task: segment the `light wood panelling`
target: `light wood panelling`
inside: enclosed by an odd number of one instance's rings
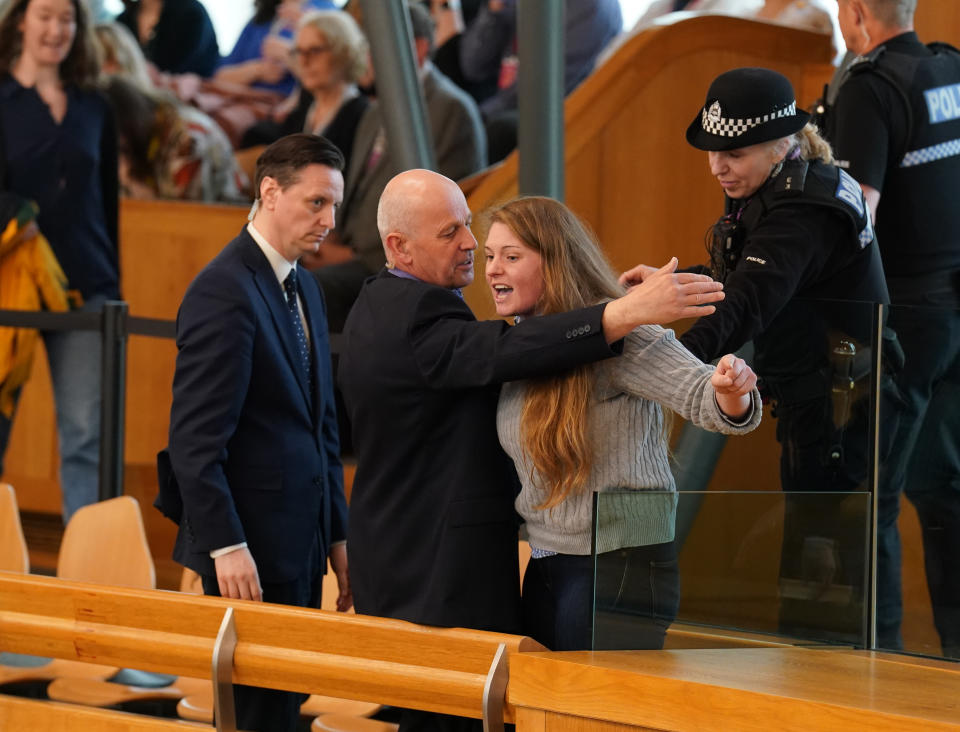
[[[918,0],[914,21],[914,26],[920,39],[926,43],[934,41],[946,42],[956,47],[960,47],[960,3],[955,0]]]
[[[960,729],[960,672],[887,660],[864,653],[772,648],[766,649],[654,651],[605,653],[521,654],[514,658],[508,699],[517,708],[547,709],[546,732],[570,731],[569,722],[555,728],[551,723],[554,714],[662,730],[735,730],[742,731],[852,729],[898,732]]]

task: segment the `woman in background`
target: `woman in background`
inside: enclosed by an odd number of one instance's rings
[[[147,62],[136,40],[127,27],[116,22],[96,24],[94,28],[95,36],[100,44],[102,57],[101,68],[102,73],[109,76],[121,75],[129,79],[144,89],[153,89],[154,85]]]
[[[357,125],[369,101],[358,91],[357,82],[366,73],[368,62],[368,48],[366,38],[353,18],[344,11],[314,11],[304,15],[299,23],[291,55],[302,89],[300,104],[279,123],[264,121],[256,124],[244,137],[241,147],[270,143],[285,135],[300,132],[322,134],[344,152],[345,170],[349,170],[349,158]]]
[[[121,76],[113,76],[106,85],[105,92],[117,115],[120,158],[120,180],[125,194],[137,198],[165,198],[209,202],[248,203],[247,190],[250,182],[238,166],[228,138],[213,119],[199,110],[178,102],[169,94],[143,87]]]
[[[623,355],[555,377],[504,384],[496,417],[501,444],[514,461],[523,487],[515,504],[527,525],[532,554],[524,579],[522,596],[524,632],[555,651],[592,648],[592,494],[596,491],[657,491],[646,498],[616,495],[604,502],[597,530],[597,607],[632,615],[629,640],[608,641],[627,648],[660,648],[679,603],[679,577],[674,546],[675,484],[668,463],[667,431],[661,404],[701,427],[730,434],[748,433],[760,423],[761,409],[754,372],[740,359],[728,354],[714,367],[703,364],[678,343],[671,331],[650,324],[634,330],[624,341]],[[549,198],[517,198],[495,210],[485,246],[486,276],[499,315],[521,318],[564,312],[621,296],[622,289],[593,236],[564,205]]]
[[[80,0],[11,0],[0,20],[0,169],[6,169],[0,189],[35,202],[39,208],[38,226],[49,242],[73,290],[83,301],[83,310],[99,312],[105,300],[119,298],[117,239],[117,163],[113,119],[106,101],[93,89],[99,73],[99,61],[85,6]],[[53,331],[43,333],[52,379],[57,412],[64,522],[75,510],[98,499],[101,373],[99,332]],[[5,450],[10,426],[9,419],[0,416],[0,454]]]
[[[331,0],[255,0],[253,17],[244,27],[230,54],[222,58],[214,77],[218,81],[224,81],[277,92],[286,96],[292,92],[296,83],[289,66],[291,43],[295,29],[303,14],[312,10],[331,10],[337,8]]]
[[[205,7],[197,0],[123,0],[125,10],[115,19],[133,33],[144,53],[145,57],[161,71],[175,74],[194,73],[202,77],[210,77],[216,69],[220,58],[215,31]]]

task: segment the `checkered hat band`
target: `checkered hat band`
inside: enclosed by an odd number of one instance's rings
[[[796,115],[796,101],[781,109],[756,118],[737,119],[729,118],[710,119],[708,115],[708,108],[704,108],[702,112],[702,127],[707,133],[722,137],[738,137],[754,127],[776,119]]]
[[[960,139],[957,139],[929,147],[908,152],[900,163],[900,167],[912,167],[933,162],[950,157],[960,155]]]

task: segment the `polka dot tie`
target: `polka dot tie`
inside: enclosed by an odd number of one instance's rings
[[[302,366],[305,372],[311,395],[312,393],[312,375],[310,367],[310,352],[308,343],[301,319],[297,303],[297,279],[295,268],[289,274],[283,283],[287,304],[293,327]]]

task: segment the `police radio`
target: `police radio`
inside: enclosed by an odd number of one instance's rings
[[[712,244],[710,248],[712,274],[717,280],[723,282],[727,274],[735,269],[738,263],[742,252],[744,235],[737,213],[727,213],[714,224],[712,232]]]

